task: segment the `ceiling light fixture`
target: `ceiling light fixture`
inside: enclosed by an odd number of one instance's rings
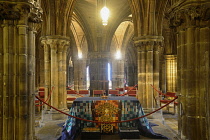
[[[100,12],[102,20],[102,23],[105,27],[107,25],[110,12],[108,8],[106,6],[106,0],[105,1],[105,6],[102,8]]]

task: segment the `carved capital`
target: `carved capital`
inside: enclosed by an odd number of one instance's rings
[[[43,13],[43,9],[42,11],[40,4],[38,2],[31,0],[30,4],[31,2],[31,6],[29,16],[29,21],[37,23],[42,22],[42,18],[41,17]]]
[[[141,51],[145,52],[154,51],[160,52],[162,47],[159,45],[151,45],[145,44],[138,47],[138,52],[143,52]]]
[[[164,55],[164,58],[167,60],[176,60],[177,59],[177,55]]]
[[[163,37],[161,36],[142,36],[140,37],[135,37],[134,40],[134,45],[139,48],[137,49],[140,51],[159,51],[161,46],[164,44],[162,44],[163,42]]]
[[[60,46],[64,47],[69,45],[70,43],[70,41],[69,40],[65,40],[59,39],[58,42],[59,46]]]
[[[57,48],[58,44],[58,41],[55,39],[48,39],[46,42],[52,51],[53,50],[57,51],[57,50],[58,46]]]
[[[60,40],[59,38],[58,43],[58,51],[62,51],[60,52],[66,51],[67,46],[69,45],[69,41],[65,40]]]
[[[195,26],[196,24],[196,20],[202,21],[206,21],[210,20],[210,2],[206,2],[208,1],[201,3],[185,3],[181,5],[176,8],[170,9],[168,13],[166,14],[168,19],[169,19],[170,23],[170,27],[176,27],[180,26],[184,23],[187,23],[185,24]]]
[[[16,4],[13,4],[5,2],[1,3],[3,2],[0,2],[0,19],[4,19],[9,20],[13,19],[14,20],[20,19],[20,15],[21,15],[19,10],[16,8]]]
[[[48,46],[52,49],[57,49],[59,51],[66,51],[67,46],[71,43],[70,42],[69,40],[71,40],[67,37],[59,36],[44,36],[46,37],[41,37],[41,42],[44,46]]]
[[[37,23],[42,21],[41,17],[42,13],[42,10],[40,6],[37,2],[34,1],[33,3],[21,2],[15,2],[17,3],[11,2],[0,2],[0,20],[20,20],[22,18],[27,18],[28,20],[28,21]]]
[[[169,24],[170,28],[181,26],[181,25],[184,21],[184,18],[182,17],[183,15],[183,11],[178,11],[174,12],[167,15],[171,15],[167,17],[169,20]]]
[[[41,24],[32,24],[32,26],[29,26],[31,29],[32,30],[36,33],[37,33],[37,31],[41,29]]]

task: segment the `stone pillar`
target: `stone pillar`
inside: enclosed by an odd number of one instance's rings
[[[159,95],[157,93],[151,86],[152,84],[155,88],[159,89],[159,53],[161,45],[162,40],[163,40],[162,36],[142,36],[144,37],[137,38],[136,37],[134,42],[137,47],[138,51],[138,98],[146,112],[148,111],[149,112],[153,110],[156,107],[157,103],[155,98]]]
[[[50,47],[46,44],[48,43],[45,43],[41,42],[43,43],[44,51],[44,67],[43,65],[44,69],[44,77],[42,77],[44,80],[45,96],[45,102],[48,98],[48,96],[52,89],[50,86],[50,64],[51,66],[50,61]],[[45,110],[49,110],[50,108],[50,107],[46,105],[45,104],[43,109]]]
[[[66,65],[66,57],[67,49],[67,45],[69,45],[69,41],[68,41],[61,39],[60,41],[59,39],[58,46],[58,53],[57,51],[58,55],[58,85],[59,89],[58,94],[59,92],[58,96],[59,108],[66,109],[67,109],[67,104],[66,100],[67,96],[66,87],[67,86],[66,83],[66,74],[67,70]]]
[[[62,71],[61,75],[63,76],[63,82],[61,83],[61,87],[63,88],[61,92],[63,96],[63,99],[60,101],[63,102],[63,107],[61,107],[65,110],[68,110],[67,105],[67,100],[66,102],[67,97],[67,93],[66,89],[67,85],[67,69],[68,71],[67,64],[67,45],[69,45],[69,41],[66,45],[66,41],[62,42],[61,41],[62,49],[63,47],[62,52],[63,56],[62,54],[62,61],[61,59],[62,63]]]
[[[37,72],[36,77],[36,84],[35,84],[38,91],[39,87],[44,87],[45,83],[44,85],[44,76],[45,78],[44,74],[45,76],[44,69],[44,65],[45,67],[44,62],[44,52],[43,54],[44,50],[44,47],[40,47],[42,46],[38,39],[36,40],[37,44],[35,45],[39,46],[37,51],[36,52],[36,74]]]
[[[160,91],[164,93],[166,92],[166,63],[165,58],[163,54],[163,49],[161,49],[160,62]]]
[[[35,89],[36,91],[35,84],[35,63],[36,65],[35,58],[35,47],[36,49],[35,42],[35,36],[36,32],[34,27],[33,29],[33,23],[31,23],[29,27],[30,27],[29,30],[29,38],[28,45],[32,46],[31,47],[30,46],[28,50],[29,66],[28,64],[29,73],[28,77],[29,81],[28,84],[29,84],[28,88],[29,86],[29,92],[32,93],[33,93]],[[33,110],[33,112],[31,112],[30,117],[30,121],[29,126],[34,126],[35,121],[33,120],[35,120],[34,111],[35,102],[33,100],[34,100],[34,96],[32,94],[29,99],[31,101],[32,99],[33,102],[30,102],[29,105],[30,110]],[[31,136],[28,137],[33,137],[35,132],[34,133],[34,128],[30,128],[32,127],[28,128],[30,129],[30,134]]]
[[[176,55],[165,55],[166,67],[166,91],[171,92],[176,92],[177,90],[177,62]]]
[[[44,47],[45,73],[45,100],[49,99],[49,103],[54,107],[60,110],[64,110],[67,108],[66,99],[66,64],[64,64],[64,60],[66,63],[66,50],[68,44],[69,46],[69,40],[67,37],[57,36],[47,36],[41,38]],[[45,112],[50,109],[50,110],[51,111],[46,113],[50,113],[51,117],[50,119],[54,120],[58,119],[62,119],[64,116],[58,112],[53,109],[51,109],[47,106],[45,104],[44,112]]]
[[[210,26],[209,22],[210,18],[209,10],[210,6],[210,2],[206,0],[201,3],[200,1],[186,2],[181,3],[178,8],[171,9],[169,12],[170,17],[169,18],[172,27],[176,29],[178,34],[177,39],[178,44],[177,47],[177,57],[178,85],[179,103],[180,101],[179,110],[179,133],[182,139],[197,140],[197,139],[208,140],[210,139],[209,121],[210,117],[209,113],[210,113],[209,103],[210,101],[209,79],[210,57]]]
[[[115,89],[119,87],[120,88],[124,87],[124,80],[125,82],[124,75],[124,61],[122,60],[113,60],[112,63],[112,70],[111,68],[112,72],[112,89]]]
[[[78,90],[77,91],[81,90],[85,90],[87,89],[86,78],[86,60],[84,59],[77,59],[79,60],[75,60],[74,63],[74,90]]]
[[[127,85],[130,86],[135,86],[137,83],[137,66],[133,63],[130,64],[129,62],[126,68],[127,68]]]
[[[109,55],[110,54],[105,52],[101,53],[97,52],[92,52],[90,55],[90,62],[89,66],[90,78],[90,85],[91,95],[93,90],[104,90],[108,91],[109,86],[108,85],[108,65],[109,59],[108,61]]]
[[[80,66],[77,61],[78,60],[74,60],[73,62],[74,68],[73,75],[74,73],[74,90],[78,91],[79,87],[79,72],[80,74],[79,70],[79,66]]]
[[[72,62],[73,64],[72,60],[70,63],[69,61],[68,70],[68,75],[67,79],[68,77],[67,84],[69,87],[70,85],[72,89],[73,88],[74,82],[74,68]]]
[[[27,2],[14,2],[4,1],[0,3],[0,57],[0,122],[0,139],[5,140],[15,139],[16,140],[25,140],[34,139],[34,116],[35,110],[34,104],[35,82],[35,35],[34,24],[41,21],[40,15],[41,15],[39,4],[35,2],[31,3]]]

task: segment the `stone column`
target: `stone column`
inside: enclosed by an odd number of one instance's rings
[[[0,139],[5,140],[15,139],[16,140],[25,140],[34,139],[34,114],[35,110],[34,104],[35,82],[35,35],[34,24],[41,21],[40,15],[41,15],[39,4],[35,2],[31,3],[27,2],[14,2],[4,1],[0,3],[0,25],[0,68],[0,108]]]
[[[160,91],[164,93],[166,92],[166,63],[165,58],[163,54],[163,50],[161,51],[160,60]]]
[[[36,52],[36,74],[37,72],[36,77],[36,83],[35,85],[38,91],[39,87],[44,87],[45,83],[44,85],[44,76],[45,78],[44,68],[45,64],[44,66],[44,52],[43,54],[44,50],[44,47],[40,47],[42,46],[38,39],[37,38],[36,42],[39,42],[35,45],[39,46],[37,51]]]
[[[45,69],[45,100],[49,99],[49,103],[54,107],[60,110],[63,110],[67,108],[66,105],[66,78],[65,79],[66,73],[65,75],[66,70],[66,66],[63,61],[66,61],[66,46],[69,45],[69,40],[67,37],[57,36],[47,36],[41,38],[42,42],[44,46]],[[43,111],[46,113],[49,113],[52,120],[61,119],[65,116],[63,115],[53,109],[51,109],[46,105]],[[50,112],[46,112],[46,111],[50,110]]]
[[[50,48],[47,44],[46,41],[42,41],[44,49],[44,67],[43,65],[44,69],[44,77],[40,77],[44,79],[45,96],[45,101],[47,100],[50,92],[51,92],[52,88],[50,86],[50,64],[51,66],[50,61]],[[45,110],[49,110],[50,108],[50,107],[46,105],[45,104],[43,109]]]
[[[87,89],[86,78],[86,59],[78,59],[74,61],[74,90],[83,90]]]
[[[67,45],[69,45],[69,42],[66,44],[65,40],[64,42],[61,42],[63,47],[62,54],[63,52],[62,59],[62,69],[63,81],[62,85],[63,83],[63,87],[62,87],[63,89],[61,93],[64,93],[62,94],[63,96],[63,101],[61,100],[63,103],[63,107],[61,107],[65,110],[68,110],[67,105],[67,100],[66,102],[67,97],[67,93],[66,89],[67,85],[67,70],[68,72],[67,63]]]
[[[209,82],[210,56],[210,26],[209,22],[210,18],[209,10],[210,6],[210,2],[206,0],[207,1],[197,1],[189,2],[187,1],[180,4],[178,8],[171,9],[169,12],[170,17],[169,18],[172,27],[176,29],[178,34],[177,39],[178,44],[177,47],[178,52],[177,55],[178,86],[179,102],[180,102],[179,109],[179,134],[182,139],[198,140],[196,139],[209,140],[210,138],[210,132],[209,128],[210,118],[210,110],[209,106],[210,98]]]
[[[59,40],[53,39],[48,39],[47,42],[48,40],[47,44],[48,42],[50,49],[50,64],[51,62],[50,69],[50,83],[51,87],[50,89],[50,93],[48,93],[48,96],[51,96],[51,100],[50,104],[56,108],[61,109],[59,105],[58,104],[58,94],[60,86],[59,88],[58,85],[58,78],[61,78],[59,77],[58,76],[58,69],[60,69],[59,65],[58,64],[58,43],[57,41]],[[53,109],[50,111],[54,111]]]
[[[68,78],[67,82],[68,80],[67,84],[69,87],[70,85],[72,89],[73,88],[74,82],[74,70],[73,63],[70,59],[68,66],[68,74],[67,72],[68,76],[67,78]]]
[[[130,86],[135,86],[137,83],[137,66],[133,64],[135,63],[133,63],[129,64],[131,63],[129,63],[126,68],[127,68],[127,85]]]
[[[35,89],[36,91],[35,84],[35,63],[36,65],[35,58],[35,47],[36,49],[35,43],[35,39],[36,31],[34,27],[33,28],[33,23],[30,23],[29,26],[29,38],[28,45],[32,47],[29,47],[28,50],[29,66],[28,64],[29,74],[28,76],[29,82],[28,81],[29,87],[29,92],[31,93],[33,93]],[[29,126],[34,126],[35,120],[34,122],[35,118],[35,115],[34,117],[35,111],[34,113],[35,109],[34,111],[35,102],[33,101],[34,99],[34,95],[32,94],[29,96],[29,100],[34,102],[30,102],[29,105],[30,110],[33,110],[33,113],[32,111],[30,115],[29,113],[30,119]],[[28,137],[33,137],[35,132],[34,133],[34,128],[28,128],[30,129],[30,134],[31,136]]]
[[[90,85],[91,95],[93,90],[104,90],[108,91],[108,65],[109,59],[108,61],[109,55],[110,54],[105,52],[101,53],[97,52],[92,52],[90,55],[90,62],[89,66],[90,78]]]
[[[66,87],[67,86],[66,83],[66,74],[67,70],[66,65],[66,56],[67,46],[69,43],[68,41],[61,39],[60,41],[59,39],[58,46],[58,53],[57,51],[58,55],[58,82],[59,92],[58,90],[59,95],[58,93],[59,99],[58,97],[59,101],[58,99],[59,104],[59,108],[66,109],[67,109],[67,104],[66,100],[67,96]]]
[[[161,45],[162,40],[163,40],[162,36],[142,36],[144,37],[137,38],[136,37],[134,42],[137,47],[138,51],[138,98],[141,102],[142,105],[145,110],[145,112],[149,112],[153,110],[156,107],[157,103],[155,98],[159,95],[157,93],[151,86],[152,84],[155,88],[159,89],[159,53]]]
[[[74,59],[73,64],[74,62],[73,66],[74,64],[74,69],[73,73],[74,75],[74,90],[78,90],[79,88],[79,76],[78,78],[79,73],[78,68],[79,70],[79,65],[76,59],[75,61]]]
[[[119,87],[120,88],[124,87],[124,80],[125,82],[124,75],[124,61],[122,60],[113,60],[112,63],[112,70],[111,68],[112,72],[112,89],[115,89]]]
[[[176,92],[177,90],[177,62],[176,55],[165,55],[166,67],[166,91],[171,92]]]

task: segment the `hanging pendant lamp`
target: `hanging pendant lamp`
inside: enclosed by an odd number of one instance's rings
[[[110,12],[108,8],[106,7],[106,3],[105,5],[101,10],[100,12],[102,20],[102,23],[105,27],[107,25]]]

